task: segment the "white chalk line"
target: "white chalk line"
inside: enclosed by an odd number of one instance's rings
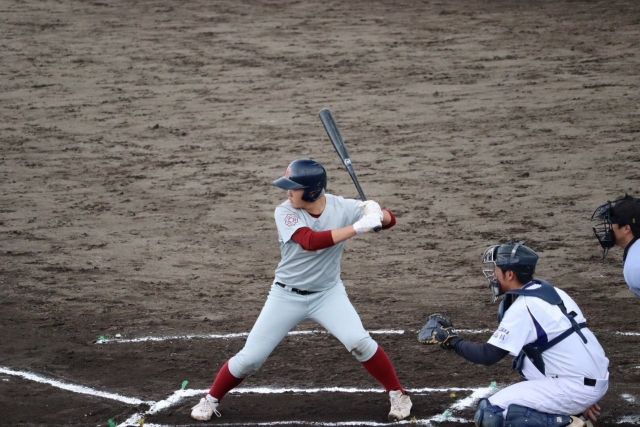
[[[151,401],[147,401],[137,398],[123,396],[119,394],[101,391],[82,385],[72,384],[49,378],[31,372],[15,370],[2,366],[0,366],[0,373],[12,376],[16,376],[28,380],[50,385],[57,388],[81,394],[91,395],[121,402],[132,405],[147,404],[151,405],[156,402]]]
[[[455,417],[452,412],[461,410],[471,407],[477,400],[490,394],[494,391],[494,386],[478,388],[420,388],[406,389],[409,393],[414,394],[439,392],[472,391],[470,395],[458,400],[442,413],[426,419],[419,419],[413,418],[395,423],[400,424],[423,425],[430,426],[434,422],[450,422],[469,423],[473,420]],[[339,387],[305,388],[279,388],[256,387],[252,388],[240,388],[229,391],[236,394],[248,393],[265,394],[282,393],[319,393],[323,392],[352,393],[384,393],[384,390],[369,388]],[[166,399],[158,402],[147,411],[143,413],[136,413],[119,425],[120,427],[137,426],[147,416],[152,415],[176,405],[186,398],[204,395],[208,390],[201,390],[189,389],[187,390],[178,390]],[[253,425],[260,426],[283,425],[347,426],[389,426],[388,422],[383,423],[374,421],[344,421],[340,422],[306,421],[297,420],[295,421],[283,421],[240,423],[223,423],[216,421],[215,425],[228,426],[244,426]],[[144,425],[150,427],[178,427],[178,425],[153,424],[145,422]]]
[[[129,338],[109,337],[103,336],[98,338],[95,343],[98,344],[121,343],[133,343],[161,341],[178,340],[205,339],[228,339],[243,338],[248,336],[249,332],[240,332],[238,333],[216,334],[190,334],[166,336],[149,336],[134,338]],[[315,335],[328,334],[327,330],[302,330],[298,331],[289,331],[288,336],[307,335]],[[406,332],[403,330],[371,330],[369,334],[401,335]]]
[[[253,426],[284,426],[291,425],[298,426],[303,425],[312,426],[335,427],[364,426],[379,427],[377,426],[406,425],[434,426],[433,422],[441,422],[445,420],[431,419],[422,419],[410,418],[412,419],[394,422],[358,421],[327,422],[315,421],[305,421],[301,420],[287,421],[255,422],[247,423],[226,423],[215,420],[214,426],[234,427]],[[160,424],[143,422],[145,427],[191,427],[195,424]],[[473,423],[473,420],[463,418],[449,417],[445,421],[466,424]],[[140,418],[131,424],[120,424],[119,426],[125,427],[138,426],[141,420]]]
[[[156,414],[179,404],[184,400],[194,396],[201,396],[208,392],[208,389],[181,389],[174,391],[168,398],[158,401],[143,400],[114,393],[101,391],[90,387],[68,383],[30,372],[11,369],[0,365],[0,373],[21,378],[27,380],[45,384],[70,392],[104,398],[135,406],[145,404],[150,407],[146,412],[134,414],[119,426],[138,426],[145,416]],[[459,400],[446,411],[429,419],[418,420],[414,419],[401,423],[405,424],[410,423],[421,425],[431,425],[431,421],[456,421],[458,418],[453,417],[451,411],[462,409],[472,404],[479,392],[486,395],[486,391],[492,388],[479,388],[457,387],[439,388],[426,387],[406,389],[409,393],[418,394],[445,392],[473,391],[470,396]],[[327,393],[384,393],[383,389],[376,388],[339,387],[298,388],[294,387],[284,388],[260,387],[241,387],[230,391],[230,394],[280,394],[291,393],[304,394]],[[355,421],[335,422],[275,421],[266,423],[215,423],[221,425],[231,426],[254,425],[277,425],[306,424],[322,426],[340,426],[359,425],[376,426],[389,424],[372,421]],[[148,426],[162,426],[159,424],[144,424]],[[470,420],[462,420],[459,422],[467,422]]]
[[[285,426],[289,425],[298,426],[302,425],[311,426],[334,427],[365,426],[378,427],[378,426],[405,425],[435,426],[432,422],[440,422],[442,421],[427,419],[413,419],[394,422],[356,421],[329,422],[296,420],[290,421],[255,422],[247,423],[228,423],[216,421],[211,425],[229,427],[260,426]],[[144,422],[144,427],[192,427],[197,424],[160,424]],[[473,423],[473,420],[461,418],[451,417],[446,420],[448,422],[457,422],[463,424]],[[127,427],[138,426],[143,418],[140,418],[131,423],[125,424],[120,424],[119,427]]]
[[[178,340],[209,339],[228,339],[243,338],[248,336],[249,332],[242,332],[238,333],[216,334],[191,334],[164,336],[146,336],[134,338],[128,338],[101,336],[94,342],[97,344],[134,343],[171,341]],[[393,330],[372,330],[368,332],[373,335],[402,335],[406,333],[417,333],[417,331]],[[288,336],[311,335],[329,334],[324,330],[302,330],[288,332]],[[493,331],[489,329],[457,329],[456,332],[467,334],[477,334],[492,333]],[[640,336],[640,332],[627,332],[615,331],[614,335],[631,336]]]
[[[57,388],[75,393],[89,395],[117,401],[134,406],[145,404],[150,407],[146,412],[134,414],[118,426],[138,426],[145,416],[155,414],[179,404],[184,400],[191,397],[204,395],[209,389],[181,389],[174,391],[168,398],[158,401],[146,400],[98,390],[90,387],[64,382],[33,373],[0,366],[0,374],[19,377],[26,380],[47,384]],[[465,391],[471,391],[471,394],[455,402],[444,412],[425,419],[411,419],[398,422],[395,424],[429,425],[445,421],[450,422],[469,423],[473,421],[454,416],[454,412],[469,408],[479,399],[487,396],[495,390],[493,386],[477,388],[458,387],[436,388],[429,387],[406,389],[413,394]],[[252,394],[317,393],[382,393],[385,391],[375,388],[338,387],[301,388],[240,387],[229,392],[233,394]],[[216,422],[216,425],[233,426],[262,425],[297,425],[301,424],[323,426],[353,426],[357,425],[370,426],[389,425],[373,421],[316,422],[308,421],[274,421],[255,423],[222,423]],[[640,424],[640,415],[627,415],[621,417],[616,423],[623,423]],[[622,394],[621,396],[626,402],[635,401],[635,397],[629,394]],[[167,427],[169,425],[145,423],[148,427]]]
[[[355,394],[376,393],[384,393],[384,389],[378,388],[337,387],[324,387],[308,388],[286,387],[277,388],[265,387],[241,387],[233,389],[228,393],[237,394],[284,394],[288,393],[307,394],[330,393],[351,393]],[[444,388],[440,387],[435,388],[431,387],[426,387],[422,388],[409,388],[405,389],[410,393],[415,394],[444,393],[448,392],[471,391],[477,390],[477,388],[461,387],[448,387]],[[206,393],[209,389],[198,390],[194,389],[183,390],[190,396],[193,396]]]
[[[148,336],[133,338],[128,338],[101,336],[94,342],[97,344],[125,343],[159,342],[164,341],[180,340],[203,339],[228,339],[243,338],[248,336],[249,332],[240,332],[238,333],[216,334],[191,334],[164,336]],[[292,331],[288,333],[288,336],[310,335],[315,335],[330,334],[325,330],[321,330],[308,330]],[[373,335],[402,335],[408,332],[404,330],[372,330],[368,332]],[[460,329],[456,331],[463,333],[476,334],[492,332],[490,329],[475,330]],[[409,333],[417,333],[417,331],[413,331]]]

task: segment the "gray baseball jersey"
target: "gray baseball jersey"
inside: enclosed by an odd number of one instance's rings
[[[303,290],[318,291],[328,289],[340,282],[341,264],[341,257],[344,250],[345,241],[324,249],[315,251],[307,251],[291,239],[295,231],[303,227],[308,227],[314,231],[332,230],[350,225],[362,217],[362,202],[355,199],[346,199],[340,196],[326,194],[326,206],[320,217],[316,218],[310,215],[306,210],[294,208],[288,200],[276,207],[274,215],[277,228],[281,254],[281,260],[276,268],[274,282],[279,282]]]

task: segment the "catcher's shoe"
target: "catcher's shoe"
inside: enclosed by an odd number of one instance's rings
[[[208,394],[203,398],[202,398],[198,404],[193,407],[191,413],[191,418],[202,421],[206,421],[210,420],[214,413],[217,417],[221,417],[221,413],[217,409],[219,402],[218,400],[209,394]]]
[[[389,393],[391,408],[387,418],[391,421],[399,421],[406,418],[410,415],[410,411],[412,406],[412,403],[410,398],[407,394],[403,394],[400,390],[389,391]]]

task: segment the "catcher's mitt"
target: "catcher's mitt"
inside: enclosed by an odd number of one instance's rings
[[[439,344],[442,348],[451,349],[455,344],[460,339],[453,329],[453,324],[449,318],[439,313],[429,315],[425,323],[418,333],[418,342],[425,344]]]

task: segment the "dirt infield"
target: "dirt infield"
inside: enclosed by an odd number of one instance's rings
[[[279,256],[273,211],[284,195],[270,184],[294,158],[313,157],[328,166],[330,192],[353,197],[357,194],[327,138],[316,113],[325,106],[334,112],[367,195],[397,213],[398,225],[391,231],[357,237],[347,245],[342,276],[367,328],[406,331],[374,337],[386,348],[407,388],[485,387],[495,380],[499,386],[518,380],[506,360],[493,367],[477,367],[443,350],[418,345],[414,334],[426,314],[439,310],[452,316],[457,327],[473,330],[495,329],[497,305],[491,305],[478,260],[485,246],[511,238],[522,238],[542,255],[537,274],[568,291],[578,301],[610,357],[611,388],[603,401],[602,424],[640,424],[640,336],[615,332],[640,333],[640,300],[632,296],[622,278],[621,251],[616,249],[603,261],[588,218],[598,204],[628,192],[639,196],[640,128],[640,4],[636,1],[227,1],[68,1],[0,0],[0,332],[0,367],[148,401],[164,400],[188,378],[188,389],[207,389],[218,366],[242,346],[243,339],[199,339],[98,345],[96,338],[247,332],[264,302]],[[0,425],[106,425],[109,418],[118,424],[148,407],[69,391],[4,372],[0,374]],[[385,421],[389,403],[383,394],[229,394],[217,423]],[[361,366],[329,335],[287,337],[259,373],[243,382],[244,387],[378,387]],[[432,420],[469,391],[415,394],[413,416]],[[187,424],[196,395],[144,419],[148,423]],[[456,418],[436,425],[462,425],[473,417],[472,406],[454,413]],[[468,333],[469,339],[486,340],[488,332]]]

